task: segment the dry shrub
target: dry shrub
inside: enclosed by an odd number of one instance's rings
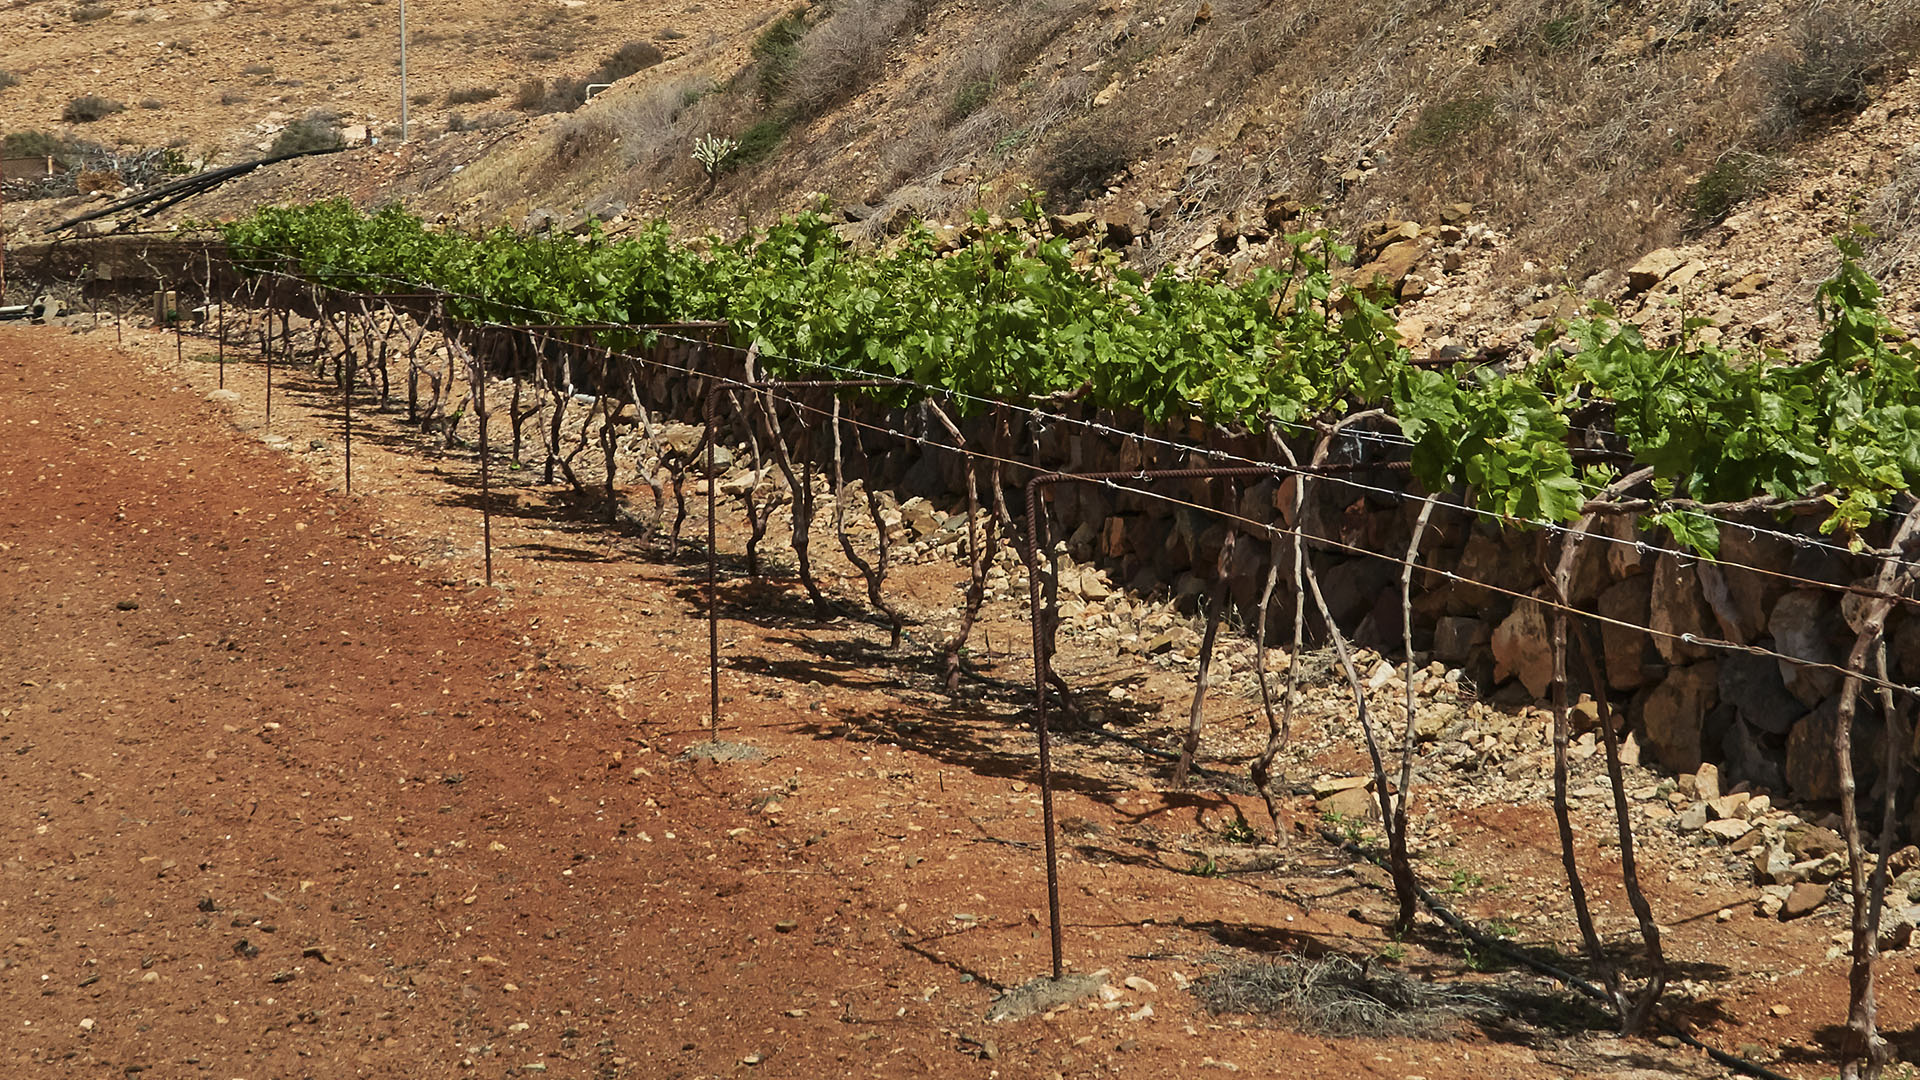
[[[657,46],[645,41],[629,41],[604,60],[592,81],[611,84],[663,62],[664,54]]]
[[[64,121],[71,123],[84,123],[97,121],[111,115],[125,111],[126,107],[123,103],[94,94],[87,94],[73,99],[63,108],[61,116]]]
[[[802,118],[815,117],[856,95],[880,75],[893,45],[925,16],[927,6],[924,0],[853,0],[810,31],[800,40],[789,87],[790,102]]]
[[[501,95],[499,89],[488,87],[459,88],[449,91],[446,97],[446,105],[453,106],[475,104],[491,100]]]
[[[1336,1037],[1403,1037],[1436,1039],[1452,1037],[1462,1020],[1490,1010],[1495,1003],[1483,996],[1438,983],[1421,981],[1383,964],[1362,964],[1337,953],[1314,959],[1294,955],[1270,960],[1233,959],[1193,983],[1192,991],[1211,1012],[1284,1017],[1309,1034]]]
[[[498,128],[513,123],[516,118],[511,114],[503,111],[496,110],[468,116],[459,112],[449,113],[446,130],[453,133],[487,130]]]
[[[513,104],[514,109],[531,112],[539,110],[547,98],[547,84],[545,79],[537,76],[524,79],[517,88]]]
[[[1909,147],[1898,160],[1893,178],[1871,196],[1864,214],[1864,222],[1873,232],[1868,245],[1870,268],[1880,280],[1889,281],[1910,276],[1920,268],[1920,147]]]
[[[113,14],[113,9],[109,6],[103,5],[87,4],[73,8],[70,14],[73,21],[78,22],[89,22],[103,19]]]
[[[1722,220],[1740,204],[1764,193],[1784,175],[1785,171],[1781,163],[1770,156],[1743,150],[1734,150],[1722,155],[1696,182],[1693,192],[1694,215],[1697,221],[1706,225]]]
[[[290,124],[277,135],[268,152],[272,156],[341,148],[345,144],[337,113],[325,110],[315,110]]]
[[[123,190],[127,185],[116,173],[107,170],[83,169],[76,176],[76,191],[81,194],[89,194],[99,192],[111,193]]]
[[[1524,5],[1494,25],[1502,52],[1419,73],[1410,65],[1377,70],[1381,86],[1358,111],[1350,93],[1331,100],[1343,107],[1303,118],[1286,142],[1298,175],[1326,190],[1329,173],[1354,167],[1354,150],[1370,148],[1378,169],[1346,193],[1339,207],[1350,220],[1396,213],[1418,217],[1451,202],[1472,202],[1486,218],[1512,229],[1512,243],[1502,251],[1502,270],[1532,258],[1546,279],[1576,281],[1671,241],[1694,220],[1697,203],[1711,215],[1723,212],[1726,199],[1744,197],[1733,173],[1725,171],[1701,191],[1697,180],[1747,136],[1758,93],[1738,68],[1722,73],[1718,45],[1707,35],[1688,38],[1689,46],[1634,52],[1629,63],[1608,51],[1636,38],[1618,29],[1541,31],[1570,9]],[[1343,140],[1324,152],[1313,136],[1320,129],[1341,133]],[[1424,107],[1402,112],[1406,101],[1424,101]],[[1405,81],[1391,85],[1387,72],[1398,72]]]
[[[618,133],[605,115],[597,113],[569,118],[555,132],[552,138],[550,156],[555,167],[563,170],[573,168],[611,146]]]
[[[18,84],[20,80],[14,73],[4,69],[0,69],[0,90],[4,90]]]
[[[1064,211],[1076,210],[1088,200],[1104,192],[1110,184],[1129,170],[1141,150],[1135,133],[1106,122],[1105,117],[1094,117],[1068,126],[1045,145],[1035,177],[1048,196],[1049,207]]]
[[[684,154],[690,151],[691,140],[707,132],[691,130],[693,125],[681,126],[683,121],[691,118],[710,90],[710,83],[698,77],[684,77],[677,79],[657,81],[634,92],[597,98],[595,107],[620,137],[629,165],[668,154]]]
[[[541,107],[543,112],[573,112],[586,103],[589,84],[587,79],[575,77],[560,77],[553,80],[549,87],[546,99]]]
[[[1920,5],[1907,0],[1872,5],[1864,0],[1816,0],[1794,27],[1788,46],[1761,56],[1759,65],[1768,100],[1760,124],[1762,135],[1784,140],[1824,121],[1856,112],[1868,103],[1870,86],[1884,76],[1903,42],[1913,34],[1912,20],[1920,17]]]

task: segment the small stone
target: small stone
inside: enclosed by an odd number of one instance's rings
[[[1704,823],[1704,831],[1726,842],[1732,842],[1741,838],[1754,831],[1750,823],[1737,819],[1723,819]]]
[[[788,919],[778,921],[774,924],[774,928],[777,933],[786,934],[791,933],[797,929],[799,925],[797,920]]]
[[[1690,806],[1678,816],[1677,825],[1681,831],[1694,832],[1702,830],[1708,824],[1708,812],[1704,803],[1697,803]]]
[[[1137,975],[1125,977],[1122,984],[1127,988],[1142,993],[1157,993],[1157,985],[1145,978]]]
[[[1719,772],[1717,766],[1711,763],[1703,763],[1697,769],[1694,782],[1696,797],[1705,802],[1711,802],[1721,797]]]
[[[1367,787],[1371,782],[1371,777],[1364,775],[1336,777],[1315,781],[1312,790],[1316,799],[1322,799],[1349,789]]]
[[[1770,1007],[1768,1011],[1773,1017],[1785,1017],[1791,1015],[1793,1011],[1791,1007],[1784,1004],[1777,1004]]]
[[[1734,911],[1730,908],[1722,908],[1716,914],[1716,921],[1720,923],[1725,923],[1731,921],[1734,916]]]
[[[1670,248],[1662,248],[1645,255],[1628,270],[1629,290],[1634,293],[1645,292],[1674,272],[1687,261],[1682,255]]]
[[[1788,832],[1784,838],[1786,850],[1796,862],[1819,859],[1844,850],[1844,844],[1836,831],[1818,826],[1806,826]]]
[[[1807,882],[1803,882],[1793,886],[1780,910],[1779,918],[1783,921],[1799,918],[1811,913],[1823,904],[1827,899],[1828,891],[1825,886]]]
[[[1376,817],[1378,813],[1378,803],[1364,785],[1340,791],[1319,800],[1315,808],[1324,815],[1339,814],[1342,818],[1355,819]]]

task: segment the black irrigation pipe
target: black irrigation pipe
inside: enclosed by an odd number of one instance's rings
[[[201,172],[110,203],[99,209],[67,219],[44,229],[43,234],[50,235],[70,227],[129,209],[145,206],[141,216],[151,216],[186,199],[202,194],[261,167],[297,158],[342,152],[346,146],[301,151],[271,156]]]

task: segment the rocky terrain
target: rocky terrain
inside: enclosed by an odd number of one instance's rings
[[[1912,69],[1912,0],[1826,4],[1649,5],[1632,13],[1508,3],[1460,20],[1441,8],[1414,18],[1389,6],[1309,4],[1283,19],[1259,1],[1077,0],[1042,6],[868,0],[807,10],[739,2],[681,6],[586,0],[525,10],[439,5],[415,16],[410,72],[416,138],[398,147],[394,5],[323,5],[311,19],[262,3],[163,3],[136,8],[19,1],[0,11],[13,84],[0,89],[0,132],[41,131],[125,146],[177,146],[187,161],[225,162],[260,152],[287,125],[318,109],[384,145],[272,168],[162,218],[235,215],[262,201],[346,194],[369,206],[395,197],[461,227],[573,228],[597,217],[612,231],[661,215],[686,231],[734,232],[824,198],[858,238],[879,242],[912,218],[960,224],[971,210],[1004,211],[1031,184],[1091,242],[1123,250],[1140,266],[1240,272],[1285,258],[1284,234],[1323,221],[1354,242],[1362,275],[1383,275],[1402,304],[1402,333],[1420,351],[1506,349],[1527,341],[1540,322],[1606,300],[1658,334],[1690,315],[1712,319],[1717,332],[1791,349],[1805,345],[1812,284],[1832,270],[1831,237],[1858,225],[1873,229],[1872,262],[1911,327],[1920,197],[1920,88]],[[526,103],[520,83],[584,78],[625,42],[652,50],[644,67],[586,103]],[[16,203],[0,219],[20,243],[76,206]],[[88,93],[128,106],[89,123],[62,122],[65,105]],[[692,158],[695,142],[712,136],[739,146],[711,179]],[[1338,41],[1341,66],[1298,66]],[[1589,77],[1561,79],[1569,63],[1589,63]]]
[[[451,227],[621,234],[662,215],[685,234],[741,232],[803,205],[833,211],[850,241],[884,245],[916,219],[954,243],[972,212],[1007,218],[1028,185],[1047,190],[1049,213],[1020,227],[1066,240],[1083,262],[1108,249],[1146,270],[1235,276],[1285,261],[1288,233],[1325,224],[1354,246],[1352,275],[1393,296],[1400,333],[1416,354],[1521,363],[1538,334],[1600,302],[1655,338],[1691,331],[1804,356],[1818,334],[1811,295],[1837,261],[1830,238],[1859,226],[1898,333],[1920,327],[1920,101],[1910,4],[1649,4],[1633,10],[1509,3],[1478,12],[1248,0],[937,4],[860,0],[803,7],[572,0],[539,9],[414,5],[412,138],[397,138],[396,5],[153,4],[142,8],[17,2],[0,10],[0,127],[125,151],[172,147],[181,166],[249,158],[313,118],[361,146],[263,169],[150,221],[126,215],[84,229],[93,236],[239,214],[266,202],[343,194],[368,207],[397,199]],[[1603,633],[1608,685],[1576,687],[1573,791],[1584,859],[1617,866],[1595,697],[1605,691],[1626,720],[1627,807],[1684,964],[1674,998],[1755,1060],[1818,1063],[1835,1043],[1823,1024],[1837,1018],[1847,866],[1830,806],[1840,783],[1829,752],[1837,681],[1750,655],[1716,659],[1688,641]],[[1365,862],[1323,870],[1357,893],[1314,892],[1315,856],[1272,844],[1238,773],[1267,741],[1253,642],[1235,633],[1210,657],[1205,796],[1161,790],[1200,671],[1199,567],[1219,541],[1168,516],[1076,503],[1060,546],[1064,663],[1081,693],[1069,738],[1086,777],[1193,811],[1179,827],[1141,825],[1109,791],[1068,821],[1089,864],[1195,877],[1272,874],[1259,901],[1306,895],[1359,952],[1400,960],[1383,879]],[[1423,876],[1502,937],[1573,949],[1544,805],[1551,789],[1545,619],[1534,605],[1423,581],[1411,724],[1380,582],[1344,564],[1328,568],[1330,601],[1359,628],[1358,667],[1383,730],[1416,742],[1416,846]],[[1579,598],[1620,619],[1830,660],[1853,611],[1785,581],[1856,582],[1864,569],[1817,542],[1811,521],[1783,522],[1775,539],[1750,538],[1741,559],[1772,576],[1728,575],[1617,536],[1581,569]],[[1331,654],[1271,648],[1258,659],[1274,673],[1299,660],[1310,691],[1286,765],[1298,830],[1369,847],[1380,827],[1346,681]],[[755,701],[833,738],[895,739],[950,766],[1005,769],[1028,751],[1011,706],[957,750],[924,733],[948,700],[909,675],[884,675],[843,721],[814,682],[756,676]],[[966,521],[954,499],[900,491],[880,500],[916,629],[948,629],[965,557]],[[1531,543],[1458,522],[1439,530],[1430,566],[1525,594],[1541,582]],[[1025,565],[1005,543],[993,553],[982,639],[987,667],[1025,651]],[[110,168],[83,193],[10,201],[0,211],[10,245],[122,193]],[[1166,961],[1151,940],[1138,953],[1177,966],[1107,982],[1103,1011],[1144,1023],[1158,985],[1185,987],[1199,944]],[[720,493],[774,500],[769,557],[785,565],[779,483],[744,443],[726,448]],[[1878,937],[1886,950],[1909,948],[1920,913],[1920,850],[1902,848]],[[1406,545],[1405,508],[1340,507],[1326,496],[1346,538],[1380,551]],[[319,412],[266,444],[331,483],[336,454]],[[511,501],[530,520],[566,520],[580,509],[520,476]],[[633,41],[658,53],[585,103],[584,80]],[[685,453],[698,430],[672,423],[619,449],[629,470],[665,444]],[[1920,660],[1920,626],[1895,621],[1891,662],[1909,683]],[[449,538],[412,555],[464,578],[472,542]],[[1614,882],[1600,888],[1602,933],[1631,935],[1629,906]],[[450,439],[415,476],[409,498],[463,466]],[[647,677],[627,664],[600,683],[623,706]],[[675,625],[664,584],[646,610],[666,644]],[[123,106],[93,119],[61,118],[89,93]],[[580,558],[573,535],[522,540],[527,549]],[[854,570],[826,553],[834,586],[857,595]],[[883,832],[864,857],[895,858],[901,837]],[[729,144],[704,169],[692,152],[712,138]],[[568,595],[606,601],[589,570]],[[763,670],[800,670],[781,642]],[[222,390],[221,406],[243,414],[254,398]],[[1293,942],[1265,909],[1246,920]],[[626,612],[594,609],[603,638]],[[1215,930],[1206,948],[1249,941]],[[1890,1005],[1889,1030],[1917,1022]],[[878,539],[853,513],[856,543]],[[98,334],[93,315],[64,325]]]

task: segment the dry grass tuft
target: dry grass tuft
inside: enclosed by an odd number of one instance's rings
[[[1896,164],[1894,177],[1872,195],[1864,214],[1864,222],[1873,232],[1868,245],[1871,271],[1883,282],[1920,272],[1920,147],[1909,147]]]
[[[1450,986],[1420,981],[1385,966],[1362,964],[1336,953],[1315,960],[1296,956],[1267,960],[1237,959],[1221,965],[1220,969],[1195,981],[1192,991],[1211,1012],[1285,1017],[1307,1033],[1337,1037],[1368,1036],[1443,1039],[1452,1037],[1460,1022],[1493,1005],[1491,999]]]
[[[488,87],[468,87],[450,90],[446,96],[446,105],[453,106],[476,104],[497,98],[500,94],[499,89]]]
[[[1920,18],[1920,5],[1908,0],[1874,4],[1863,0],[1816,0],[1795,24],[1787,45],[1760,57],[1760,68],[1767,98],[1760,124],[1761,134],[1776,141],[1792,138],[1824,122],[1855,113],[1869,103],[1871,86],[1882,78],[1916,32],[1913,23]]]
[[[61,118],[68,123],[85,123],[98,121],[108,116],[125,111],[126,107],[123,103],[94,94],[87,94],[73,99],[62,109]]]
[[[858,94],[884,72],[885,64],[896,43],[923,20],[930,6],[925,0],[853,0],[806,33],[798,42],[787,96],[800,119],[816,117]]]

